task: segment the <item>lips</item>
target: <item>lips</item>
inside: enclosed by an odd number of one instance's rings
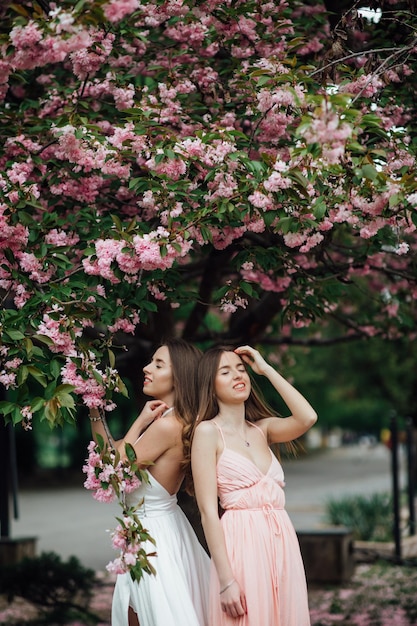
[[[246,387],[247,386],[243,383],[239,383],[233,386],[235,387],[232,387],[236,390],[244,390]]]
[[[147,377],[145,376],[143,384],[146,385],[152,383],[152,379],[149,377]]]

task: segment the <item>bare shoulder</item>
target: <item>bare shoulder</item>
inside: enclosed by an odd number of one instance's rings
[[[209,420],[205,420],[197,425],[194,435],[194,441],[200,443],[204,443],[211,446],[217,446],[219,435],[218,431],[215,425]]]
[[[182,422],[174,416],[167,416],[154,420],[149,428],[152,429],[153,433],[162,437],[175,437],[181,434],[183,429]]]
[[[207,420],[200,422],[196,427],[195,433],[199,432],[202,435],[213,436],[217,435],[218,430],[217,429],[214,423],[212,423],[212,420]]]

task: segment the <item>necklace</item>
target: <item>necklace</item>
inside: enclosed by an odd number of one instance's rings
[[[232,434],[236,434],[241,438],[244,443],[246,447],[250,447],[251,444],[250,443],[246,438],[245,436],[241,434],[238,430],[235,430],[234,433],[230,433]],[[244,426],[245,431],[246,429],[246,421],[245,419]],[[221,417],[220,414],[219,417]]]
[[[165,417],[168,413],[172,411],[174,407],[171,407],[166,410],[164,412],[161,416],[161,418]]]
[[[250,443],[245,437],[240,434],[242,433],[238,433],[239,435],[242,439],[243,440],[246,447],[250,447]],[[245,426],[246,427],[246,423]],[[246,430],[246,428],[244,429]]]

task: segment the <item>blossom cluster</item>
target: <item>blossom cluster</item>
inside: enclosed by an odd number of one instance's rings
[[[403,321],[416,319],[417,288],[415,269],[417,186],[413,109],[397,93],[408,94],[404,80],[413,78],[413,60],[398,64],[395,54],[380,61],[385,72],[366,70],[365,54],[347,52],[347,63],[338,63],[336,44],[331,44],[325,4],[302,7],[294,1],[255,3],[244,0],[236,5],[215,0],[197,5],[187,0],[103,0],[99,3],[62,1],[58,7],[53,2],[47,15],[25,4],[1,10],[0,100],[3,104],[1,123],[5,139],[0,148],[0,286],[7,305],[0,313],[0,346],[9,352],[0,356],[0,383],[21,390],[20,406],[7,405],[15,421],[26,420],[21,409],[41,416],[51,404],[45,394],[32,405],[27,379],[49,390],[49,385],[69,385],[85,405],[112,409],[111,393],[123,388],[110,354],[116,345],[125,353],[134,342],[157,332],[160,313],[182,326],[193,305],[195,338],[213,315],[220,333],[234,333],[233,314],[249,320],[254,307],[274,301],[259,334],[279,331],[280,324],[306,328],[320,317],[325,332],[330,310],[349,334],[354,327],[364,336],[379,335],[392,338],[403,333]],[[371,29],[351,29],[350,36],[359,50]],[[56,401],[50,419],[68,418],[67,407]],[[364,317],[361,292],[373,293]],[[318,59],[329,58],[327,71]]]
[[[111,533],[112,543],[113,548],[119,552],[119,556],[106,566],[109,571],[119,574],[129,572],[133,580],[140,580],[144,572],[150,574],[155,572],[149,560],[151,554],[146,551],[146,542],[155,543],[153,539],[143,527],[135,507],[129,507],[126,502],[126,495],[137,489],[143,480],[147,480],[146,470],[140,469],[136,463],[136,457],[132,446],[126,445],[126,459],[121,459],[120,454],[105,443],[101,437],[97,437],[98,442],[92,440],[88,446],[88,459],[82,470],[87,476],[84,484],[85,488],[94,492],[93,497],[98,501],[107,503],[117,501],[122,509],[122,517],[117,519],[119,523]]]

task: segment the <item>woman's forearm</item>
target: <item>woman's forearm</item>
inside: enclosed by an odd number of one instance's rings
[[[300,392],[270,365],[269,364],[264,370],[264,374],[268,379],[284,401],[294,418],[305,426],[309,427],[315,423],[317,419],[317,414],[312,406]]]
[[[89,411],[89,416],[90,420],[93,439],[97,442],[97,436],[100,436],[108,446],[112,448],[116,446],[118,442],[114,440],[111,434],[105,418],[105,415],[99,412],[99,410],[95,408],[91,408]]]
[[[223,530],[220,520],[216,512],[206,516],[203,512],[201,515],[201,521],[210,555],[214,563],[218,577],[221,590],[234,578],[234,573],[231,567],[227,553]]]

